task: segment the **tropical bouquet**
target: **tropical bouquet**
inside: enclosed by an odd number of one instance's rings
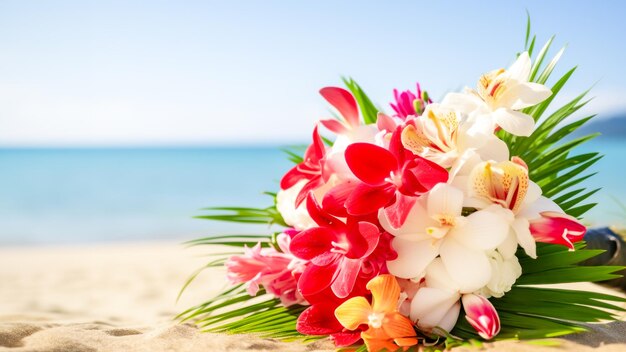
[[[232,207],[210,208],[204,219],[270,224],[270,234],[212,236],[190,242],[194,245],[215,245],[235,247],[237,252],[218,254],[206,267],[225,266],[230,287],[214,298],[179,315],[182,320],[193,320],[205,330],[230,333],[252,333],[271,338],[313,340],[329,337],[338,348],[373,351],[449,347],[486,340],[543,338],[584,331],[584,323],[613,320],[623,299],[611,295],[545,286],[560,283],[611,280],[622,267],[577,265],[603,251],[585,249],[583,239],[586,229],[579,218],[594,205],[585,201],[598,190],[587,190],[579,184],[592,175],[584,172],[600,158],[598,153],[574,154],[573,149],[596,136],[567,137],[593,117],[567,119],[587,103],[585,92],[544,118],[544,114],[576,68],[569,70],[548,88],[546,84],[563,52],[562,48],[550,61],[546,60],[552,39],[533,57],[536,36],[531,39],[527,28],[525,49],[508,69],[496,69],[481,76],[476,87],[449,93],[436,103],[418,84],[416,91],[395,91],[390,114],[375,106],[354,79],[343,79],[347,89],[327,86],[319,92],[335,111],[335,117],[320,120],[312,131],[312,141],[302,155],[295,150],[286,151],[295,165],[283,175],[272,205],[264,209]]]

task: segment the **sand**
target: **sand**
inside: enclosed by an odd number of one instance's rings
[[[48,247],[0,247],[0,351],[28,352],[163,351],[326,351],[332,350],[332,345],[324,341],[309,345],[282,342],[250,336],[236,336],[200,333],[196,327],[186,324],[182,325],[172,320],[177,313],[202,301],[226,286],[223,270],[215,269],[203,272],[176,304],[176,297],[187,276],[205,263],[207,248],[186,249],[175,243],[139,243],[125,244]],[[501,342],[485,345],[486,350],[505,351],[626,351],[626,322],[616,322],[606,325],[591,325],[591,332],[549,341],[557,347],[549,347],[517,342]],[[607,292],[605,288],[587,283],[584,288]],[[461,351],[476,351],[476,349],[462,349]]]

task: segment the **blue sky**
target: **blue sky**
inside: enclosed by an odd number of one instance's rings
[[[626,82],[625,4],[620,2],[556,1],[499,2],[495,1],[469,2],[415,1],[326,1],[306,2],[284,1],[5,1],[0,1],[0,146],[111,146],[285,143],[307,140],[315,119],[328,116],[327,107],[317,92],[322,86],[338,85],[340,75],[353,76],[380,105],[386,108],[393,88],[412,88],[417,80],[435,97],[466,85],[473,86],[481,73],[495,68],[508,66],[523,44],[527,8],[532,15],[533,29],[541,43],[556,33],[556,46],[569,44],[559,72],[578,64],[580,68],[565,90],[562,100],[573,96],[597,82],[592,94],[597,97],[587,109],[607,116],[626,110]]]

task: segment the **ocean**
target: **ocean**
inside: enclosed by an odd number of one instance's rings
[[[249,226],[248,232],[240,225],[194,219],[193,216],[203,214],[202,208],[210,206],[269,206],[272,200],[263,191],[277,191],[280,176],[292,166],[279,147],[264,147],[238,148],[167,148],[125,149],[0,149],[0,245],[57,244],[120,241],[165,240],[183,241],[211,234],[267,231],[265,226]],[[619,200],[626,202],[626,187],[623,172],[626,161],[626,141],[615,139],[593,141],[581,147],[579,152],[599,151],[606,155],[592,170],[599,173],[586,182],[586,186],[604,188],[592,198],[600,204],[587,214],[585,220],[594,225],[623,225],[626,221],[626,211],[620,207]]]

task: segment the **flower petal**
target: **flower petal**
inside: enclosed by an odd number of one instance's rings
[[[552,94],[551,90],[542,84],[532,83],[518,83],[520,84],[515,84],[508,88],[502,95],[499,102],[500,106],[508,108],[512,110],[520,110],[537,104],[547,99]]]
[[[325,120],[320,120],[320,123],[329,130],[337,134],[344,134],[348,132],[348,130],[343,123],[335,119],[323,119]]]
[[[514,135],[527,137],[531,135],[535,127],[535,122],[532,117],[524,113],[504,108],[500,108],[493,112],[493,117],[498,126],[499,126],[506,131]]]
[[[464,113],[468,114],[476,110],[480,106],[484,104],[478,97],[472,94],[462,93],[447,93],[440,105],[457,110]]]
[[[466,221],[461,225],[453,228],[449,235],[457,241],[467,247],[478,250],[493,250],[505,240],[509,232],[510,223],[513,221],[513,214],[508,209],[504,209],[498,205],[492,205],[484,209],[474,212],[465,218]]]
[[[463,202],[463,192],[455,187],[445,183],[439,183],[428,193],[427,208],[429,216],[433,218],[444,215],[449,216],[460,216],[462,212]]]
[[[518,244],[517,238],[513,232],[509,230],[509,233],[504,241],[499,245],[497,249],[504,259],[508,259],[515,256],[517,250]]]
[[[450,291],[458,291],[459,288],[455,281],[451,277],[444,265],[440,257],[433,260],[428,266],[426,270],[426,273],[424,278],[428,287],[436,288],[445,290]]]
[[[354,98],[350,92],[342,88],[336,87],[325,87],[320,90],[320,94],[337,110],[350,126],[355,127],[359,125],[359,114],[357,104]]]
[[[500,329],[500,320],[497,312],[489,300],[482,296],[473,294],[465,294],[462,298],[463,307],[465,311],[467,320],[478,333],[482,337],[487,340],[491,339],[499,333]]]
[[[374,311],[379,312],[392,312],[396,310],[398,301],[400,294],[400,287],[394,275],[384,274],[376,277],[369,281],[366,287],[371,291],[373,297],[372,306]]]
[[[381,234],[378,226],[366,221],[360,221],[356,223],[349,222],[349,227],[346,236],[350,246],[346,256],[350,258],[364,258],[370,255],[377,247]]]
[[[363,297],[360,296],[349,299],[336,308],[334,312],[336,318],[342,326],[349,330],[355,330],[362,324],[368,324],[368,317],[372,312],[372,308],[369,302]]]
[[[411,311],[410,318],[417,323],[418,327],[425,329],[431,329],[438,326],[451,310],[458,315],[458,311],[455,305],[458,303],[460,297],[459,293],[454,291],[427,287],[421,287],[412,300],[411,305]]]
[[[341,259],[341,260],[337,269],[337,274],[331,285],[331,288],[334,294],[339,298],[345,298],[352,292],[358,275],[361,269],[362,261],[361,259],[352,259],[345,257]]]
[[[392,339],[401,338],[411,337],[416,335],[414,330],[413,325],[410,320],[406,317],[396,312],[388,314],[385,318],[382,328],[387,335]]]
[[[378,212],[378,210],[388,205],[393,198],[395,191],[394,187],[385,187],[371,186],[365,183],[361,183],[355,187],[353,191],[348,197],[345,204],[348,214],[356,216],[369,214]]]
[[[280,182],[280,187],[283,191],[292,187],[301,180],[307,178],[299,169],[297,164],[296,166],[292,167],[282,178]]]
[[[380,185],[387,182],[386,179],[390,177],[390,174],[398,169],[397,161],[393,154],[386,149],[373,144],[365,143],[353,143],[346,148],[345,155],[346,161],[349,167],[356,177],[362,181],[373,186]]]
[[[558,244],[565,246],[574,251],[574,243],[582,240],[586,232],[586,227],[575,218],[563,213],[549,212],[541,212],[541,218],[530,222],[530,231],[535,240],[540,242]]]
[[[336,240],[336,236],[335,233],[326,228],[320,227],[315,227],[298,233],[290,242],[290,252],[294,255],[301,259],[310,260],[316,257],[329,253],[332,248],[331,242]]]
[[[530,231],[530,225],[527,219],[518,217],[514,221],[511,226],[514,232],[518,242],[528,256],[532,258],[537,258],[536,249],[536,245],[535,240]]]
[[[464,245],[452,239],[446,239],[440,249],[440,254],[442,261],[451,277],[458,285],[461,293],[473,292],[481,288],[487,284],[491,277],[491,266],[488,258],[485,252],[481,250],[475,250]]]
[[[336,333],[330,335],[330,338],[336,347],[346,347],[354,344],[361,340],[361,335],[360,331],[344,331]]]
[[[403,347],[408,347],[416,345],[418,343],[418,339],[416,338],[395,338],[394,341],[398,346]]]
[[[309,180],[300,191],[297,196],[295,204],[296,208],[300,206],[305,199],[314,191],[322,185],[323,183],[321,176],[317,175],[309,179]]]
[[[405,165],[402,171],[402,185],[399,189],[401,193],[412,196],[416,196],[429,191],[438,183],[444,183],[448,181],[449,174],[447,170],[436,163],[419,156],[414,156],[413,160],[405,164]]]
[[[330,214],[339,217],[347,217],[348,213],[345,207],[345,203],[350,195],[354,190],[358,184],[357,180],[353,182],[349,181],[346,181],[334,187],[324,195],[322,202],[322,208]]]
[[[404,195],[399,192],[395,192],[396,196],[395,202],[384,209],[385,215],[389,222],[392,228],[400,228],[404,224],[407,219],[410,212],[418,198]]]
[[[518,57],[515,62],[511,65],[507,72],[510,78],[523,82],[527,82],[529,78],[531,69],[531,61],[528,52],[522,52]]]
[[[340,331],[344,328],[342,326],[337,320],[334,314],[335,306],[333,303],[319,303],[311,306],[301,313],[296,324],[296,330],[301,333],[307,335],[326,335]]]
[[[390,133],[394,131],[397,127],[397,123],[393,120],[393,118],[383,113],[379,112],[377,116],[377,126],[380,131],[386,131]]]
[[[446,332],[450,332],[456,325],[460,313],[461,303],[457,301],[448,311],[441,320],[438,325],[438,327],[446,331]]]
[[[298,287],[303,295],[307,296],[316,294],[329,287],[335,278],[338,272],[338,262],[334,262],[325,266],[317,266],[309,263],[298,280]]]
[[[417,199],[411,208],[404,223],[400,227],[396,228],[392,226],[390,218],[396,217],[393,213],[381,210],[378,215],[378,218],[381,225],[385,230],[395,236],[399,236],[408,235],[405,237],[413,237],[417,240],[425,239],[426,237],[417,235],[420,233],[424,233],[425,229],[430,226],[433,226],[433,220],[428,215],[425,204],[427,196],[422,196]],[[394,219],[394,223],[396,225],[398,221]]]
[[[387,261],[387,266],[390,273],[400,278],[404,278],[409,279],[419,277],[423,275],[424,271],[428,265],[439,253],[440,240],[434,242],[430,239],[422,241],[411,241],[400,238],[396,238],[391,242],[398,255],[396,259],[391,261]]]

